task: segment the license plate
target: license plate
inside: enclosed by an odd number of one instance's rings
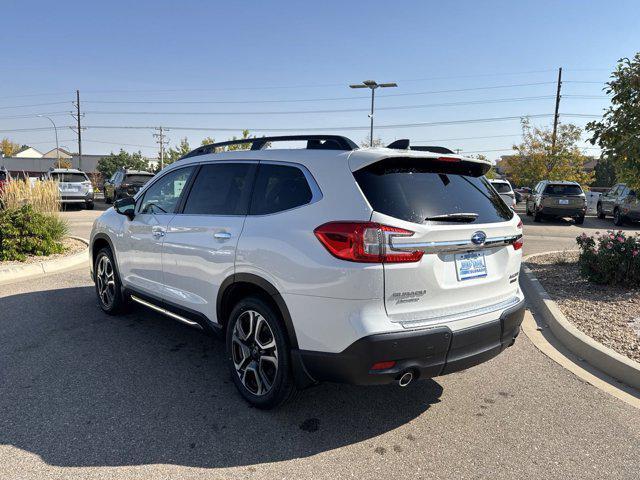
[[[487,276],[487,271],[484,252],[471,252],[469,253],[455,254],[455,262],[458,280],[460,281]]]
[[[565,199],[559,199],[559,201],[558,201],[560,205],[567,205],[569,204],[569,200]]]

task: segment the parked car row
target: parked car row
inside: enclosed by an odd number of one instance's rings
[[[556,218],[569,217],[574,219],[576,224],[580,225],[584,223],[587,208],[586,199],[584,192],[579,184],[575,182],[565,181],[553,181],[545,180],[538,183],[529,196],[526,201],[526,215],[533,216],[535,222],[540,222],[544,218]]]

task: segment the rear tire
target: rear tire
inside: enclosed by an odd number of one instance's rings
[[[575,224],[578,225],[582,225],[584,223],[585,217],[583,214],[582,216],[576,217],[575,220]]]
[[[528,207],[528,201],[525,206],[526,214],[526,216],[532,216],[532,214]]]
[[[260,298],[251,296],[241,300],[234,308],[230,316],[226,332],[226,343],[228,363],[233,382],[241,395],[250,404],[261,409],[270,409],[278,407],[291,398],[295,391],[290,361],[290,349],[281,317],[265,302]]]
[[[104,312],[110,315],[114,315],[123,311],[126,305],[125,299],[122,293],[121,282],[116,268],[112,251],[108,246],[101,249],[95,257],[94,266],[94,281],[99,305]]]
[[[602,207],[601,203],[598,203],[597,206],[597,218],[600,219],[605,219],[606,216],[602,209]]]
[[[542,214],[534,210],[533,217],[534,222],[540,223],[542,220]]]
[[[93,210],[94,208],[94,202],[92,201],[90,202],[86,202],[85,205],[85,209],[89,210]]]
[[[622,213],[619,208],[615,208],[613,213],[614,225],[617,226],[622,226],[624,223],[624,217]]]

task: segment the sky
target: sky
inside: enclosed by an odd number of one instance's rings
[[[3,0],[0,34],[0,136],[47,151],[55,146],[53,126],[37,114],[47,114],[56,122],[61,146],[77,152],[77,136],[69,127],[76,122],[70,115],[76,90],[80,90],[84,153],[103,154],[122,148],[155,157],[158,151],[153,128],[164,126],[171,146],[186,136],[194,149],[207,136],[222,142],[246,128],[256,135],[311,133],[344,134],[360,144],[368,136],[369,91],[348,89],[348,85],[368,79],[399,83],[397,88],[376,91],[375,137],[386,143],[402,137],[416,143],[441,145],[470,154],[481,153],[492,159],[508,153],[520,136],[520,117],[528,115],[536,126],[552,125],[558,67],[564,67],[560,122],[582,126],[599,115],[609,102],[602,89],[618,59],[640,51],[640,2],[636,1],[376,1],[244,1],[112,1],[107,2]],[[598,154],[585,142],[585,154]]]

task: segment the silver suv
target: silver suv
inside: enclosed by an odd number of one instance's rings
[[[94,208],[94,192],[92,184],[85,172],[75,169],[55,168],[49,170],[45,175],[45,179],[57,181],[60,194],[60,202],[64,205],[73,204],[86,207],[85,208],[90,210]]]
[[[598,218],[603,219],[608,215],[612,215],[616,226],[622,226],[625,221],[640,221],[640,202],[635,191],[630,189],[625,183],[619,183],[607,192],[599,197],[597,205],[597,214]]]

